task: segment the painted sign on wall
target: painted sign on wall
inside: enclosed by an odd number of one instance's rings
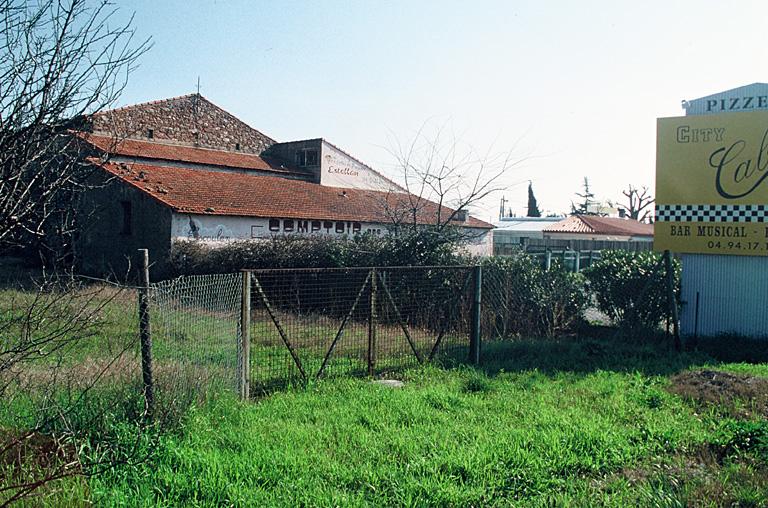
[[[367,166],[354,159],[327,142],[323,141],[321,167],[321,184],[326,186],[350,188],[368,189],[382,191],[393,189],[393,184]]]
[[[689,116],[659,119],[657,127],[656,220],[654,231],[655,249],[686,253],[727,254],[761,256],[768,255],[768,131],[768,111],[758,111],[726,115]]]

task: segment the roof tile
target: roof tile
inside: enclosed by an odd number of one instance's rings
[[[416,222],[420,224],[434,224],[440,209],[441,217],[447,218],[454,210],[404,193],[328,187],[304,181],[271,176],[133,163],[110,162],[102,165],[105,170],[155,198],[178,212],[182,213],[325,220],[338,220],[383,223],[391,223],[395,215],[405,215],[416,207]],[[493,225],[469,216],[462,226],[492,229]],[[410,202],[418,202],[417,206],[412,206]]]
[[[589,215],[576,215],[568,217],[564,220],[549,226],[543,230],[546,233],[574,233],[610,235],[629,236],[653,236],[653,225],[642,223],[632,219],[627,219],[611,217],[604,217]]]
[[[170,161],[176,161],[229,168],[257,170],[279,173],[292,173],[309,176],[308,172],[287,166],[282,162],[252,154],[187,146],[153,142],[133,139],[125,139],[117,142],[113,137],[90,134],[82,135],[90,144],[107,153],[129,157],[137,157]]]

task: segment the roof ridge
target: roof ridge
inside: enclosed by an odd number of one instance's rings
[[[276,139],[266,134],[260,130],[253,127],[247,123],[237,116],[215,103],[211,100],[205,97],[198,93],[199,94],[187,94],[190,95],[198,95],[199,97],[215,107],[226,113],[236,120],[250,129],[254,130],[274,143],[279,143]]]
[[[168,98],[142,102],[110,109],[101,111],[94,113],[94,115],[100,115],[132,108],[151,105],[167,102],[190,97],[197,96],[209,102],[213,103],[200,94],[195,92],[191,93],[178,96]]]
[[[136,108],[153,105],[161,104],[182,99],[192,98],[196,97],[204,101],[225,113],[244,126],[264,137],[271,143],[278,143],[276,139],[270,136],[250,125],[229,111],[223,108],[198,92],[178,96],[133,104],[94,113],[93,115],[105,115],[111,113],[120,112]]]

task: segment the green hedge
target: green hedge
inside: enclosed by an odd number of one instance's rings
[[[485,336],[507,338],[513,336],[545,336],[549,337],[573,330],[581,320],[588,299],[584,289],[584,279],[580,274],[567,271],[554,259],[550,271],[545,270],[537,259],[525,254],[519,254],[514,256],[494,257],[483,261],[483,323]]]
[[[632,329],[641,328],[655,330],[668,314],[668,301],[666,275],[664,264],[659,253],[649,252],[603,251],[601,259],[583,272],[588,281],[590,291],[594,293],[599,309],[610,317],[620,326]],[[679,303],[680,290],[680,262],[673,259],[674,290]]]
[[[405,231],[396,235],[381,235],[364,234],[350,238],[304,237],[279,236],[269,240],[232,242],[222,246],[212,246],[197,242],[179,241],[174,243],[171,256],[171,266],[175,275],[185,275],[235,272],[245,268],[255,269],[272,268],[333,268],[363,266],[428,266],[465,264],[470,262],[471,258],[458,253],[456,247],[460,243],[456,232],[451,230],[438,231],[424,229],[417,231]]]

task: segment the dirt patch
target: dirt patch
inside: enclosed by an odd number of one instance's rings
[[[746,418],[757,416],[768,418],[768,379],[744,374],[737,374],[712,370],[701,370],[682,373],[671,378],[671,385],[667,388],[670,392],[681,396],[702,405],[716,405],[726,410],[735,417]]]
[[[35,432],[26,433],[0,429],[0,466],[5,469],[10,468],[11,477],[26,474],[38,475],[55,474],[65,472],[79,472],[79,465],[76,450],[72,444],[63,442],[53,437]]]
[[[631,468],[627,468],[601,479],[596,479],[591,486],[597,490],[605,492],[614,481],[627,481],[638,495],[638,499],[643,505],[664,506],[765,506],[764,502],[755,499],[764,499],[768,489],[768,465],[760,459],[742,454],[725,457],[717,446],[705,445],[699,449],[685,454],[676,454],[661,462],[654,462]]]

